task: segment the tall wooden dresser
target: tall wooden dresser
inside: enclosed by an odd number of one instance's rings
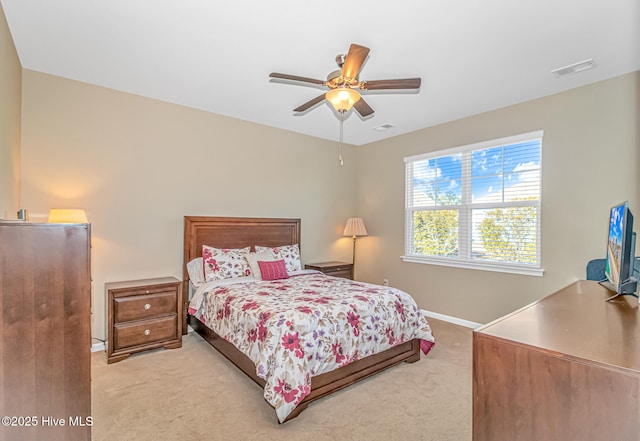
[[[3,419],[0,428],[0,441],[27,440],[91,440],[91,415],[90,360],[91,337],[90,332],[91,281],[90,270],[90,224],[79,224],[0,223],[0,415]]]

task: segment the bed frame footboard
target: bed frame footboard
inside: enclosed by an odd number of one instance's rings
[[[311,392],[300,403],[287,418],[285,422],[295,418],[312,402],[402,362],[417,362],[420,358],[420,342],[417,338],[381,352],[356,361],[335,370],[312,378]],[[255,382],[263,388],[266,381],[256,375],[255,365],[248,357],[193,316],[189,316],[189,324],[198,334]]]

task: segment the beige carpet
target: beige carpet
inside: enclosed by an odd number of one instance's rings
[[[152,351],[138,354],[118,363],[107,365],[105,352],[92,354],[92,393],[93,437],[94,441],[147,440],[340,440],[467,441],[471,439],[472,387],[471,352],[471,330],[430,318],[436,344],[430,353],[414,364],[404,363],[313,403],[296,418],[282,425],[278,424],[274,411],[262,397],[262,390],[196,334],[184,336],[182,349]]]

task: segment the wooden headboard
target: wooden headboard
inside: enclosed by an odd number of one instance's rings
[[[186,310],[188,306],[189,279],[186,264],[193,259],[201,256],[203,244],[218,248],[242,248],[250,246],[253,252],[255,245],[274,247],[284,245],[300,244],[300,219],[270,218],[213,217],[201,216],[184,216],[184,223],[183,288],[184,319],[186,319]],[[186,333],[186,320],[183,320],[183,333]]]

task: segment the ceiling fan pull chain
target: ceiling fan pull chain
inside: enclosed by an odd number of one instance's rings
[[[340,116],[340,144],[339,157],[340,165],[342,166],[344,165],[343,158],[342,153],[343,155],[343,128],[344,114],[344,110],[339,110]]]

